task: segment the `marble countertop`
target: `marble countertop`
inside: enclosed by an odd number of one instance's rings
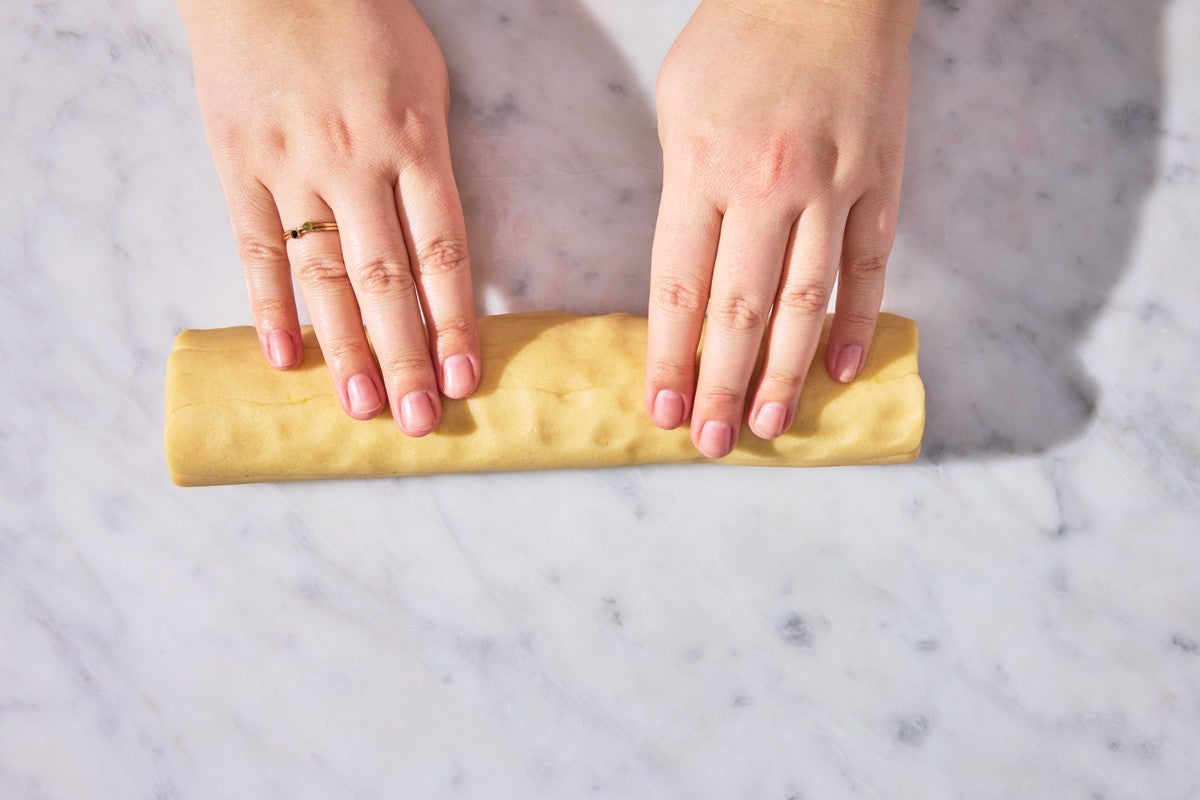
[[[110,798],[974,798],[1198,798],[1200,790],[1200,332],[1200,0],[926,1],[913,45],[914,91],[904,203],[884,308],[919,320],[929,407],[925,454],[914,466],[770,471],[711,466],[180,489],[169,484],[161,446],[163,365],[177,329],[247,323],[251,319],[220,193],[196,112],[185,36],[172,4],[146,0],[50,0],[7,8],[0,49],[0,799]],[[643,311],[660,168],[651,95],[657,66],[691,9],[687,0],[426,0],[419,3],[443,44],[457,90],[451,121],[482,310]]]

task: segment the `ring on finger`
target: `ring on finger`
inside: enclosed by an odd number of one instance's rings
[[[315,222],[307,221],[300,226],[292,229],[288,229],[284,231],[284,239],[285,243],[291,239],[298,239],[308,233],[327,231],[338,231],[338,226],[336,222]]]

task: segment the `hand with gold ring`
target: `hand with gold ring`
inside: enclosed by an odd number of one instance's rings
[[[353,419],[373,419],[388,403],[403,432],[417,437],[433,431],[441,415],[441,395],[458,399],[474,392],[480,376],[480,359],[464,219],[451,167],[447,133],[448,77],[442,54],[430,31],[408,0],[260,0],[256,2],[179,0],[192,45],[196,87],[209,142],[226,195],[262,349],[269,363],[280,370],[297,366],[303,357],[292,276],[302,292],[343,408]]]

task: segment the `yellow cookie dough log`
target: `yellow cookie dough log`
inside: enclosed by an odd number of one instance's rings
[[[398,431],[388,411],[368,422],[352,420],[341,410],[311,327],[304,327],[304,364],[293,371],[277,372],[264,363],[253,327],[182,331],[167,364],[165,449],[172,480],[182,486],[343,477],[385,476],[703,461],[690,442],[687,426],[669,433],[655,428],[644,413],[643,394],[646,319],[622,314],[583,318],[562,313],[522,313],[482,318],[479,323],[484,371],[479,389],[469,400],[443,400],[443,417],[435,433],[415,440]],[[924,422],[924,390],[917,373],[917,328],[911,320],[883,313],[863,375],[851,385],[837,384],[823,367],[828,321],[791,430],[772,442],[763,442],[743,428],[736,451],[718,463],[787,466],[901,463],[917,458]]]

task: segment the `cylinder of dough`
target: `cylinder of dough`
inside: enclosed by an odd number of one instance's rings
[[[443,414],[435,432],[415,439],[400,431],[387,410],[368,422],[351,419],[342,411],[311,326],[303,329],[304,358],[299,368],[280,372],[266,365],[253,327],[183,331],[178,335],[166,369],[165,453],[171,477],[177,485],[190,486],[295,480],[469,472],[604,467],[657,463],[707,462],[693,447],[686,424],[673,432],[660,430],[649,421],[644,405],[645,318],[623,314],[583,317],[560,313],[520,313],[481,318],[482,376],[478,390],[467,400],[442,399]],[[862,375],[848,385],[831,380],[823,366],[828,319],[790,431],[772,441],[759,440],[744,424],[734,453],[713,463],[778,467],[903,463],[917,458],[924,424],[924,390],[917,371],[917,328],[911,320],[883,313]]]

